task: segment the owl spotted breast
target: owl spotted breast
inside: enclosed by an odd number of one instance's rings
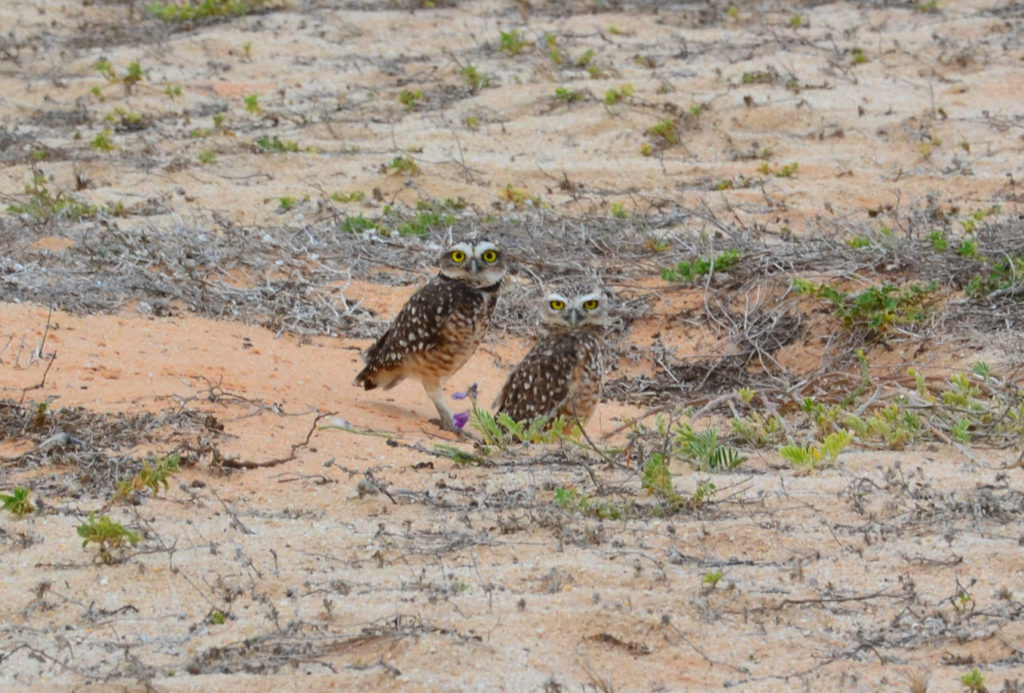
[[[386,331],[364,354],[365,368],[356,376],[355,383],[370,391],[378,387],[389,389],[408,376],[420,380],[437,409],[442,427],[456,431],[452,414],[445,401],[442,388],[445,380],[465,364],[482,340],[492,317],[505,268],[501,250],[488,240],[469,240],[452,245],[440,256],[440,273],[410,298]]]
[[[592,414],[600,398],[604,371],[603,350],[604,319],[607,313],[607,295],[602,291],[590,291],[580,294],[549,293],[544,299],[541,309],[542,321],[547,330],[508,378],[494,405],[497,411],[505,413],[517,422],[560,416],[584,424]]]

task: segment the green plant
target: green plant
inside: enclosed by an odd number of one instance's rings
[[[737,265],[740,259],[739,251],[735,249],[730,249],[720,253],[713,257],[699,258],[691,262],[681,261],[674,267],[662,268],[661,277],[666,281],[679,281],[692,282],[699,278],[709,274],[723,272]]]
[[[38,169],[33,169],[32,181],[24,186],[25,193],[29,196],[27,200],[23,202],[9,204],[6,209],[8,213],[39,221],[47,221],[52,219],[75,220],[95,216],[98,210],[95,206],[84,203],[80,201],[72,195],[61,192],[54,196],[49,190],[46,184],[46,175]],[[45,412],[45,402],[41,404]]]
[[[685,499],[674,490],[672,476],[669,467],[669,458],[661,453],[652,453],[644,463],[643,475],[641,485],[644,490],[656,496],[672,511],[680,510],[685,504]]]
[[[461,68],[461,73],[473,92],[475,92],[489,85],[489,75],[482,72],[476,67],[471,62]]]
[[[702,586],[709,591],[713,591],[723,576],[723,572],[721,570],[704,574],[701,581]]]
[[[366,197],[365,193],[362,191],[352,191],[347,193],[335,192],[330,195],[330,199],[336,202],[343,203],[356,203],[365,201]]]
[[[671,119],[667,119],[649,127],[647,132],[651,135],[658,137],[669,145],[676,145],[679,141],[679,137],[675,122]]]
[[[575,65],[580,68],[586,68],[592,62],[596,52],[592,49],[588,49],[575,60]]]
[[[982,297],[997,291],[1015,289],[1024,283],[1024,253],[1014,256],[1007,254],[997,261],[989,266],[987,273],[975,274],[963,289],[967,295],[976,298]]]
[[[785,430],[781,416],[776,414],[768,417],[756,411],[743,418],[733,418],[731,422],[734,432],[747,442],[758,447],[768,447],[784,441]]]
[[[971,440],[970,429],[971,423],[968,418],[961,419],[951,426],[950,431],[951,437],[961,443],[968,444]]]
[[[685,458],[699,471],[728,471],[740,465],[747,458],[734,448],[723,445],[719,442],[717,429],[711,428],[699,432],[695,431],[686,423],[677,428],[674,444],[676,453]]]
[[[516,28],[508,32],[500,31],[500,41],[499,52],[506,52],[510,55],[514,56],[519,54],[529,43],[521,37],[520,33]]]
[[[889,449],[902,449],[919,437],[923,431],[923,424],[921,416],[903,407],[898,401],[876,409],[866,418],[847,412],[843,417],[843,425],[850,429],[862,443],[868,443],[879,438]]]
[[[624,99],[632,96],[634,92],[632,84],[628,83],[622,85],[618,88],[611,88],[606,91],[604,99],[605,103],[609,105],[615,104]]]
[[[824,299],[832,304],[836,315],[849,327],[865,328],[870,332],[880,334],[898,326],[913,326],[921,323],[930,315],[938,286],[936,280],[925,284],[912,284],[903,288],[885,282],[880,286],[869,287],[857,294],[850,294],[831,285],[813,283],[797,277],[794,281],[794,288],[800,293]]]
[[[792,444],[781,447],[778,451],[782,457],[796,466],[811,468],[817,468],[822,464],[833,464],[841,452],[853,439],[853,434],[847,430],[841,430],[828,435],[820,445],[810,441],[803,446]]]
[[[99,58],[92,68],[98,72],[109,82],[113,83],[119,81],[119,79],[110,62],[105,58]]]
[[[553,501],[554,505],[564,511],[594,516],[603,519],[621,519],[625,514],[625,509],[604,501],[595,501],[585,494],[581,494],[575,489],[571,487],[560,487],[555,490]]]
[[[866,63],[868,59],[863,49],[859,47],[855,47],[850,50],[851,62],[855,65]]]
[[[702,480],[697,485],[689,501],[690,508],[697,509],[702,507],[713,498],[717,491],[715,484],[709,480]]]
[[[765,175],[771,175],[778,178],[786,178],[793,177],[797,172],[799,168],[799,164],[795,162],[776,168],[772,168],[768,162],[764,162],[758,167],[758,172]]]
[[[559,87],[555,89],[555,97],[568,103],[583,100],[585,95],[583,91],[579,90],[571,90],[564,87]]]
[[[127,90],[131,91],[146,75],[146,71],[143,69],[138,61],[133,61],[128,66],[126,74],[121,80]]]
[[[464,120],[466,127],[472,130],[479,129],[480,121],[479,117],[473,116],[467,116]]]
[[[414,91],[408,90],[403,90],[399,95],[399,102],[408,109],[414,109],[418,103],[422,98],[422,91],[418,89]]]
[[[541,206],[542,201],[539,195],[531,195],[525,188],[518,188],[510,183],[498,193],[502,198],[507,200],[517,207],[521,207],[529,203],[536,207]]]
[[[186,0],[186,2],[155,2],[148,5],[145,10],[151,15],[163,21],[170,22],[185,22],[203,19],[246,15],[259,9],[267,0]]]
[[[260,148],[265,151],[275,152],[279,153],[284,152],[295,152],[299,151],[299,147],[296,142],[289,140],[282,141],[277,135],[269,136],[265,135],[255,139],[255,144]]]
[[[542,444],[573,440],[579,436],[579,426],[559,416],[552,419],[538,418],[531,421],[516,421],[503,412],[494,415],[487,411],[478,407],[474,401],[470,415],[470,423],[483,437],[485,445],[502,450],[508,449],[511,445],[519,443]]]
[[[752,184],[751,179],[745,177],[741,175],[735,181],[731,179],[722,179],[715,187],[715,189],[720,191],[732,189],[749,188]]]
[[[397,230],[400,235],[407,236],[419,236],[424,237],[429,235],[430,231],[436,228],[444,226],[449,226],[454,223],[454,218],[452,215],[429,209],[418,212],[414,218],[409,221],[399,224]]]
[[[152,467],[149,461],[143,462],[143,469],[130,480],[118,483],[117,497],[128,499],[134,493],[148,488],[155,498],[162,486],[165,491],[169,489],[169,478],[179,471],[180,455],[175,453],[153,461]]]
[[[97,517],[97,512],[93,511],[86,522],[78,526],[76,530],[79,536],[83,538],[82,547],[86,548],[91,542],[98,545],[98,557],[104,562],[109,563],[112,559],[111,549],[119,548],[127,543],[136,544],[141,540],[141,536],[137,533],[127,529],[119,522],[113,520],[108,516],[104,515]]]
[[[961,242],[956,251],[959,256],[970,259],[980,259],[979,247],[977,239],[973,236],[966,236]]]
[[[622,203],[616,202],[612,202],[610,206],[610,210],[613,217],[617,219],[623,220],[627,218],[628,214],[626,209]]]
[[[376,228],[377,224],[373,221],[364,217],[361,212],[355,216],[347,216],[345,220],[341,225],[340,230],[347,233],[357,233]]]
[[[801,28],[804,24],[804,19],[799,15],[792,15],[788,21],[788,27],[795,29]]]
[[[209,149],[203,149],[197,156],[198,160],[202,163],[206,165],[210,165],[215,164],[217,159],[215,152]]]
[[[650,143],[643,143],[641,146],[640,152],[642,156],[647,157],[651,156],[654,150]]]
[[[245,110],[252,114],[258,114],[263,111],[259,104],[259,94],[253,93],[245,96],[244,98]]]
[[[976,666],[973,670],[965,674],[961,675],[960,680],[967,690],[977,693],[983,693],[988,690],[984,684],[984,677]]]
[[[773,84],[775,79],[775,74],[769,71],[757,70],[759,71],[744,72],[742,75],[741,80],[744,85],[759,84]]]
[[[91,147],[100,151],[110,151],[116,148],[115,147],[110,138],[111,132],[108,128],[104,128],[90,143]]]
[[[288,196],[284,196],[279,198],[279,210],[283,212],[291,209],[298,201],[293,197]]]
[[[109,122],[116,123],[126,129],[135,130],[145,127],[143,118],[141,114],[137,112],[131,111],[119,106],[112,112],[107,114],[104,119]]]
[[[211,624],[216,625],[221,625],[225,623],[227,619],[227,615],[222,610],[218,609],[213,609],[209,614],[208,619]]]
[[[948,247],[948,240],[945,232],[938,230],[932,230],[927,236],[927,237],[931,244],[933,249],[938,252],[944,252]]]
[[[33,511],[34,507],[30,499],[30,490],[24,487],[17,486],[13,488],[10,494],[0,494],[0,500],[3,504],[4,509],[12,513],[17,516],[23,516]]]
[[[397,156],[389,163],[385,167],[388,172],[393,172],[406,174],[411,176],[420,173],[420,169],[411,156],[406,155],[404,156]]]
[[[547,33],[544,37],[546,43],[548,47],[548,55],[552,62],[557,65],[561,65],[564,59],[560,51],[557,46],[557,39],[555,35],[551,33]]]

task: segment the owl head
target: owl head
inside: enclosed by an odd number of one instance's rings
[[[440,272],[444,277],[465,282],[476,287],[486,287],[495,285],[501,280],[506,271],[503,253],[495,243],[485,239],[468,239],[451,245],[443,252],[439,260]]]
[[[608,295],[604,290],[589,288],[581,291],[553,291],[546,294],[541,305],[541,316],[543,324],[550,327],[576,329],[588,326],[603,325],[608,314]]]

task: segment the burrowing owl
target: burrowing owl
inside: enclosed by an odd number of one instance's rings
[[[462,367],[479,345],[491,320],[505,268],[501,250],[491,241],[473,239],[451,245],[440,257],[440,273],[410,298],[387,330],[364,354],[365,367],[354,380],[368,390],[378,387],[389,389],[408,376],[420,380],[437,409],[442,427],[456,431],[452,414],[445,401],[442,387],[445,379]]]
[[[584,425],[599,401],[604,371],[602,348],[604,321],[607,314],[607,294],[600,290],[587,290],[581,293],[550,293],[545,296],[541,308],[542,322],[547,330],[509,377],[494,404],[497,411],[507,413],[514,421],[525,421],[559,416]]]

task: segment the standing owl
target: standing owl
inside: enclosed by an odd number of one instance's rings
[[[604,323],[607,312],[607,295],[598,289],[576,294],[550,293],[545,296],[541,308],[542,323],[548,330],[537,342],[509,377],[494,404],[498,413],[504,412],[517,421],[528,421],[540,418],[552,418],[561,415],[568,420],[585,424],[600,399],[604,369],[602,350]]]
[[[389,389],[406,377],[419,379],[436,407],[442,428],[457,431],[452,414],[445,401],[442,387],[445,380],[463,366],[480,344],[493,314],[505,268],[501,250],[489,240],[472,239],[451,245],[440,257],[440,273],[410,298],[386,331],[364,354],[365,368],[356,376],[355,383],[369,390],[379,387]]]

